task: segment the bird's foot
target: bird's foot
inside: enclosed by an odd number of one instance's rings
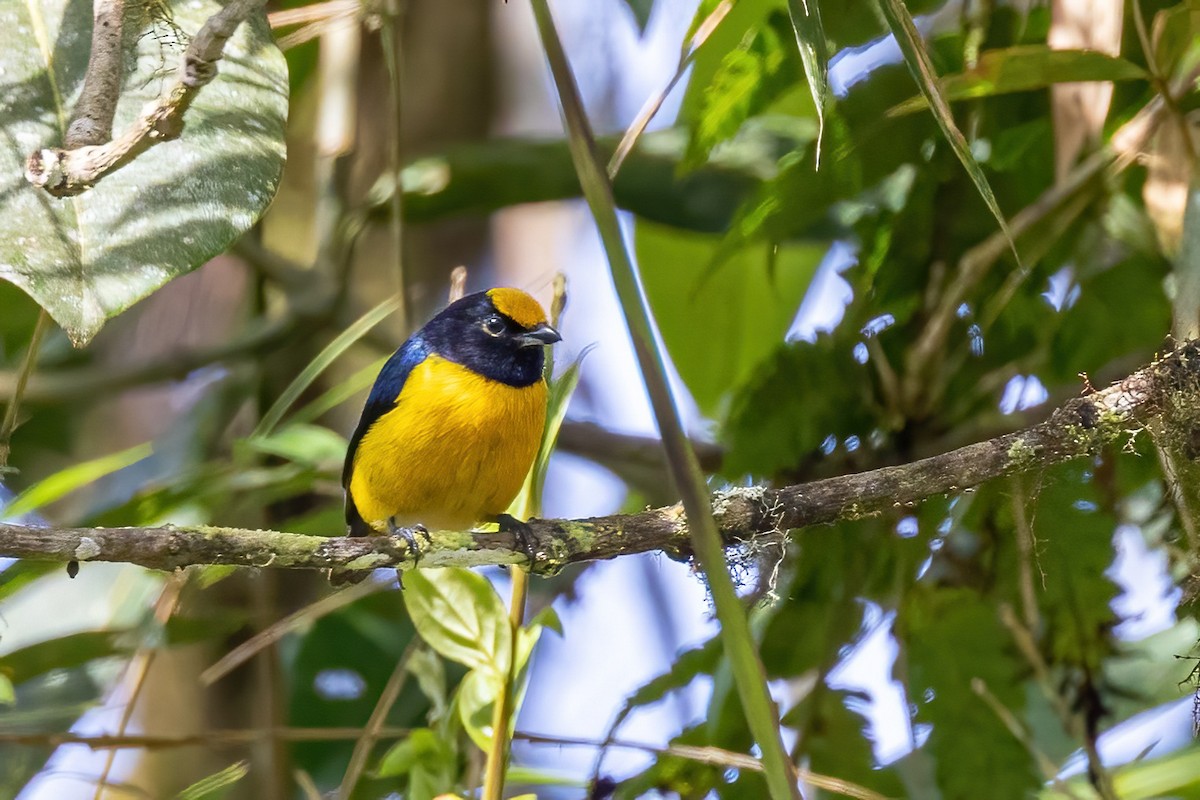
[[[424,538],[426,545],[430,544],[432,540],[426,527],[419,523],[406,527],[399,526],[394,517],[387,519],[387,529],[390,536],[398,537],[404,540],[407,549],[412,558],[414,567],[418,562],[422,552],[421,547],[416,540],[418,535]]]
[[[519,520],[508,514],[500,514],[495,519],[499,526],[500,532],[512,534],[518,546],[528,559],[531,567],[537,562],[537,551],[534,543],[532,527],[526,522]]]

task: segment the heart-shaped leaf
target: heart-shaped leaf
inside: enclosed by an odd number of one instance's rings
[[[275,194],[284,160],[288,89],[286,65],[260,13],[243,23],[226,45],[217,77],[201,90],[186,114],[182,137],[154,145],[77,197],[57,199],[29,184],[24,177],[26,158],[35,150],[62,146],[65,126],[81,89],[88,60],[92,25],[92,4],[52,0],[0,3],[0,30],[8,31],[0,48],[0,276],[22,288],[44,307],[77,345],[84,344],[111,318],[171,280],[194,269],[223,250],[254,223]],[[213,0],[171,3],[168,15],[130,11],[125,23],[126,69],[113,129],[119,136],[146,106],[174,83],[187,41],[222,4]]]

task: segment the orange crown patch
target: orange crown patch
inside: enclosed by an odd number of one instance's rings
[[[532,296],[521,290],[512,288],[495,288],[486,292],[497,310],[524,328],[531,329],[546,323],[546,314],[542,307]]]

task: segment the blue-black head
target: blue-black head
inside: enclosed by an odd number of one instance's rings
[[[547,323],[545,312],[537,301],[525,292],[510,288],[498,288],[465,296],[450,305],[426,324],[417,335],[422,339],[429,351],[487,377],[515,387],[529,386],[541,379],[544,366],[544,346],[561,340],[561,335]]]

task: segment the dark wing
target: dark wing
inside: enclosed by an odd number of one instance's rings
[[[396,401],[412,369],[427,357],[429,350],[424,340],[418,333],[408,339],[385,363],[371,390],[358,424],[349,442],[342,477],[342,484],[345,490],[345,517],[352,536],[370,535],[373,531],[360,516],[350,492],[350,482],[358,445],[373,423],[382,416],[396,407]]]

